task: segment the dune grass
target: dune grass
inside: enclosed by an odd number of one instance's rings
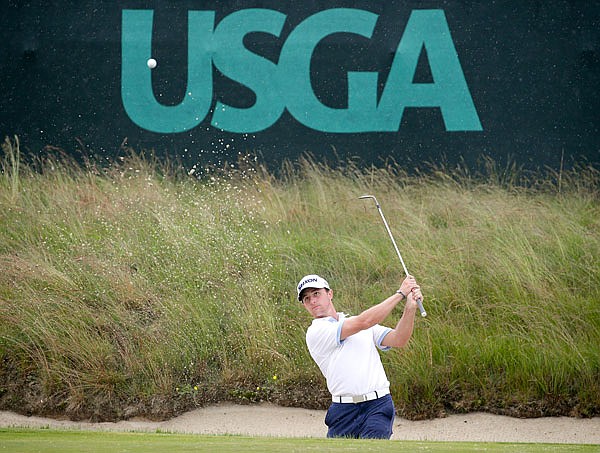
[[[521,416],[560,415],[592,416],[600,414],[600,173],[585,166],[558,174],[528,175],[515,168],[499,169],[488,159],[483,172],[432,167],[409,174],[397,165],[361,169],[349,164],[329,168],[308,159],[284,163],[276,176],[254,161],[205,171],[193,178],[174,165],[131,152],[103,167],[58,156],[22,161],[16,140],[4,141],[0,191],[0,408],[40,414],[56,413],[102,420],[141,415],[165,418],[195,406],[223,400],[250,402],[266,400],[285,405],[321,408],[328,406],[324,381],[305,348],[304,333],[311,319],[294,297],[297,280],[309,272],[324,275],[334,287],[336,309],[355,314],[385,298],[399,286],[403,272],[374,205],[356,198],[365,193],[377,195],[409,269],[422,284],[428,318],[417,320],[414,336],[408,348],[383,355],[398,412],[408,418],[427,418],[450,412],[481,410]],[[402,312],[398,309],[385,324],[394,325]]]

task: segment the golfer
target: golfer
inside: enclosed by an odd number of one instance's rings
[[[418,298],[423,298],[419,287],[413,276],[407,276],[397,291],[382,302],[355,316],[349,316],[336,310],[333,304],[333,292],[328,282],[318,275],[307,275],[299,281],[297,288],[298,299],[314,318],[306,334],[306,341],[310,353],[326,379],[328,389],[332,396],[332,403],[326,414],[325,423],[328,427],[327,437],[374,438],[390,439],[392,432],[395,410],[389,389],[390,384],[384,371],[378,350],[386,351],[393,347],[402,347],[407,344],[412,334]],[[394,329],[380,325],[402,299],[406,299],[403,315]]]

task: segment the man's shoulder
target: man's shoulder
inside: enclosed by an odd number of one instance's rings
[[[308,328],[308,330],[312,330],[316,329],[330,325],[335,324],[338,322],[334,317],[326,317],[322,318],[314,318]]]
[[[338,319],[332,316],[314,319],[306,332],[306,341],[312,355],[317,354],[318,355],[323,353],[333,347],[340,344],[339,341],[339,334],[344,318],[341,313],[338,313]]]
[[[313,319],[310,327],[315,326],[331,324],[336,324],[340,322],[341,322],[349,316],[342,312],[338,312],[338,319],[334,318],[333,316],[329,316],[321,318],[315,318]]]
[[[341,321],[342,323],[344,318],[343,313],[338,313],[338,319],[331,316],[321,318],[317,318],[313,319],[311,324],[307,330],[307,334],[312,333],[331,330],[337,330],[337,327]]]

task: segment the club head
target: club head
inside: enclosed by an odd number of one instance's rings
[[[373,199],[377,207],[378,206],[379,208],[379,204],[375,196],[371,195],[363,195],[357,198],[362,199]]]

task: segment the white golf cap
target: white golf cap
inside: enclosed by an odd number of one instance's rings
[[[298,300],[301,301],[300,295],[303,290],[307,288],[323,288],[330,289],[329,283],[320,276],[313,274],[305,276],[301,279],[297,286]]]

